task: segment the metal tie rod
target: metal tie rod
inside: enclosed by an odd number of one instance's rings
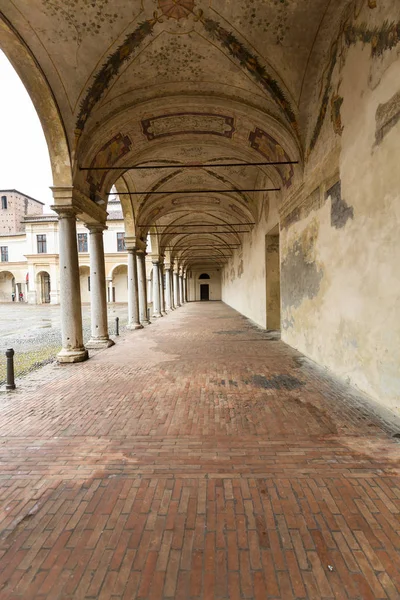
[[[239,223],[218,223],[196,224],[172,224],[168,225],[146,224],[138,224],[137,227],[147,227],[164,228],[197,227],[221,227],[242,226],[246,226],[255,225],[255,222],[244,222]]]
[[[253,189],[240,189],[210,190],[177,190],[155,191],[148,191],[122,192],[117,195],[137,195],[174,194],[191,194],[226,193],[232,193],[255,192],[280,191],[282,188],[255,188]],[[115,195],[115,193],[108,192],[107,196]]]
[[[84,167],[80,166],[78,170],[85,171],[122,170],[134,170],[157,169],[178,168],[182,169],[205,168],[241,167],[256,166],[268,166],[291,165],[299,164],[299,161],[265,161],[261,162],[253,162],[231,163],[204,163],[206,164],[198,163],[173,164],[161,165],[139,165],[115,167],[114,166],[108,167]]]
[[[186,232],[172,231],[165,232],[165,235],[197,235],[205,233],[209,234],[222,235],[227,235],[225,234],[231,235],[241,233],[248,233],[252,232],[248,230],[242,231],[234,230],[228,231],[230,230],[226,231],[205,231],[207,232],[201,231],[196,232],[190,231],[192,232]]]

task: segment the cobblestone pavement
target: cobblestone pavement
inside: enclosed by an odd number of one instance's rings
[[[5,377],[5,360],[4,353],[7,348],[12,348],[16,351],[15,360],[15,369],[17,375],[29,372],[41,365],[53,360],[61,346],[61,320],[60,305],[29,305],[25,303],[0,303],[0,385],[4,383]],[[120,330],[124,331],[127,320],[127,304],[108,304],[108,311],[109,331],[112,336],[115,331],[115,317],[120,317]],[[82,309],[84,342],[88,341],[90,337],[90,305],[83,305]]]
[[[400,444],[390,435],[395,423],[377,416],[352,389],[334,381],[294,351],[219,302],[187,305],[140,331],[126,333],[115,346],[94,356],[90,361],[74,366],[47,366],[22,383],[17,393],[0,395],[0,424],[0,599],[182,599],[352,599],[400,598]]]

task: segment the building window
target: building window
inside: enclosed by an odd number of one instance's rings
[[[38,235],[37,236],[37,250],[38,254],[41,253],[47,253],[47,248],[46,235],[44,234],[40,234]]]
[[[2,196],[1,199],[1,203],[2,209],[7,209],[7,196]]]
[[[8,247],[1,247],[1,262],[8,262]]]
[[[122,252],[126,250],[125,243],[125,233],[121,232],[123,233],[117,233],[117,250],[118,252]]]
[[[88,276],[88,290],[90,293],[90,276]]]
[[[78,233],[78,252],[87,253],[88,251],[88,234],[86,233]]]

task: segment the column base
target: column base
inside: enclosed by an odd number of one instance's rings
[[[138,323],[134,323],[132,324],[128,324],[127,327],[128,330],[136,330],[143,329],[144,326],[142,324]]]
[[[88,351],[84,348],[79,348],[81,349],[76,349],[72,350],[62,349],[57,355],[57,362],[62,363],[75,363],[82,362],[86,361],[89,357]]]
[[[86,347],[90,349],[102,349],[110,347],[116,344],[115,343],[114,341],[108,338],[92,338],[86,343]]]
[[[152,317],[155,318],[162,318],[163,315],[160,313],[156,314],[153,314]]]

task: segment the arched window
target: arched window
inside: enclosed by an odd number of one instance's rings
[[[3,209],[7,209],[7,195],[6,197],[5,195],[1,197],[1,208]]]
[[[200,275],[199,279],[210,279],[210,276],[208,274],[204,273]]]

